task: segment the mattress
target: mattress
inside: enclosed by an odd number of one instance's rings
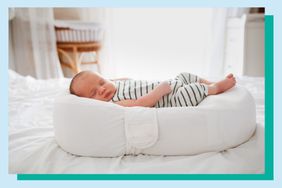
[[[264,79],[247,77],[238,78],[238,84],[248,89],[255,99],[256,105],[256,131],[249,140],[238,146],[218,152],[219,151],[208,152],[187,156],[156,156],[140,154],[135,156],[123,156],[108,158],[84,157],[79,157],[66,152],[59,147],[55,140],[53,121],[54,99],[60,95],[63,90],[67,89],[70,79],[37,80],[31,77],[23,77],[12,71],[9,71],[9,173],[104,173],[183,173],[187,174],[234,173],[264,173]]]

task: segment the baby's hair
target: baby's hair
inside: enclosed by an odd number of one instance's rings
[[[69,89],[70,93],[76,95],[76,94],[73,87],[74,87],[74,85],[75,81],[79,79],[79,77],[80,77],[84,74],[90,71],[82,71],[80,72],[73,77],[71,81]]]

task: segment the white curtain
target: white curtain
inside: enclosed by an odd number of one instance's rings
[[[208,44],[208,52],[206,58],[206,64],[205,68],[206,70],[206,74],[210,77],[222,77],[224,73],[224,68],[225,64],[224,60],[225,56],[226,40],[227,24],[228,18],[231,18],[240,17],[244,14],[249,12],[249,8],[214,8],[211,16],[210,29],[210,33],[208,39],[207,46]]]
[[[54,28],[53,21],[54,21],[53,10],[52,8],[15,8],[13,10],[15,15],[12,21],[10,21],[11,25],[10,27],[11,47],[13,51],[13,61],[11,66],[19,73],[23,75],[30,75],[36,78],[41,79],[58,78],[63,76],[56,49],[56,41]]]
[[[223,76],[224,68],[224,58],[225,42],[226,28],[228,12],[228,9],[224,8],[220,9],[220,8],[216,9],[213,9],[213,12],[211,16],[210,29],[210,31],[207,44],[208,47],[206,59],[206,74],[210,77],[221,77]]]

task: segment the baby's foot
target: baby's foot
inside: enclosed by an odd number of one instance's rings
[[[199,82],[201,83],[205,83],[203,84],[210,85],[215,83],[202,78],[201,77]],[[232,73],[231,73],[227,75],[226,78],[233,78],[234,77]]]
[[[225,92],[227,90],[235,86],[236,82],[235,76],[234,78],[232,74],[229,74],[224,80],[217,82],[213,84],[208,87],[209,91],[208,92],[209,95],[214,95]]]
[[[227,75],[226,78],[233,78],[234,77],[232,73],[231,73]]]

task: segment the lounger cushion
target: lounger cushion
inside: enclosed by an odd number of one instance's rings
[[[129,154],[170,155],[192,155],[212,151],[220,151],[237,146],[245,142],[251,137],[254,132],[256,127],[255,106],[254,100],[248,91],[242,87],[237,86],[224,93],[208,97],[196,107],[147,108],[143,107],[123,107],[109,102],[105,102],[79,97],[66,93],[61,95],[55,100],[54,113],[54,126],[56,141],[61,148],[70,153],[83,156],[106,157],[114,157]]]

